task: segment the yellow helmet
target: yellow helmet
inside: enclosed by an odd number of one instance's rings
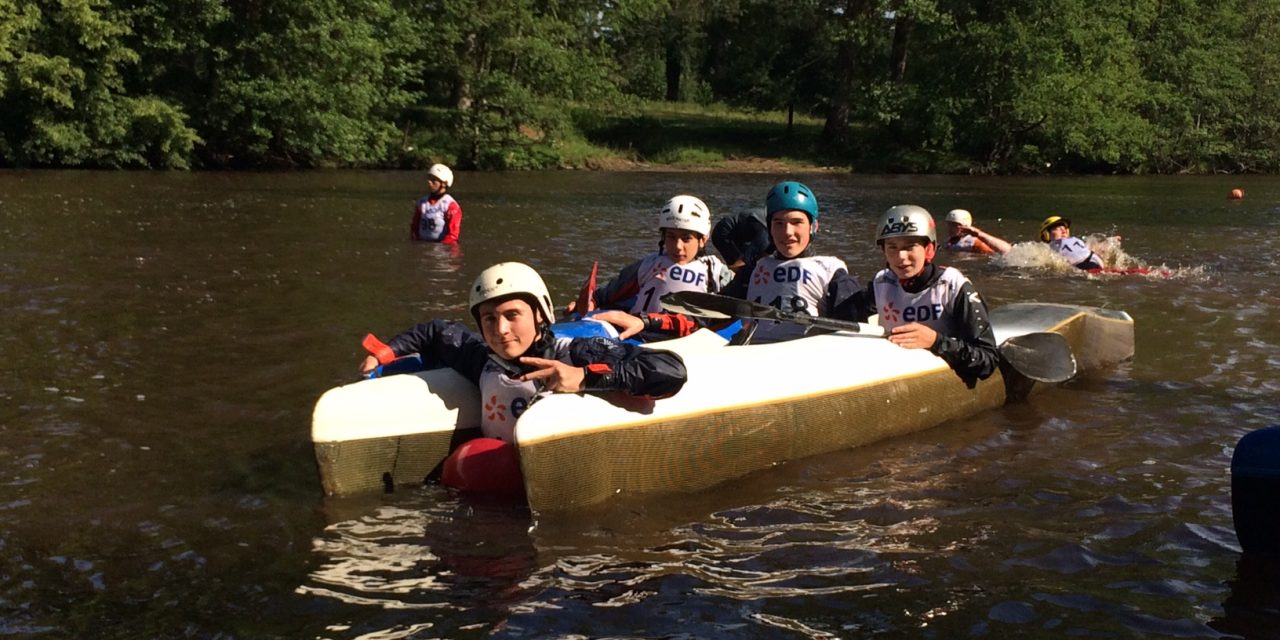
[[[1050,216],[1043,221],[1039,229],[1039,236],[1042,242],[1050,242],[1049,230],[1054,227],[1059,226],[1071,227],[1071,223],[1069,219],[1059,216]]]

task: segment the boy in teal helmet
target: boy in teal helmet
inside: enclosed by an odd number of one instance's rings
[[[857,279],[849,274],[845,262],[836,257],[813,255],[812,239],[819,227],[819,207],[812,190],[799,182],[785,181],[772,186],[766,197],[766,219],[772,244],[771,252],[744,266],[724,290],[724,294],[770,305],[787,312],[850,319],[862,314],[851,303],[862,288]],[[756,325],[753,342],[774,342],[803,336],[807,327],[794,323],[764,321]]]

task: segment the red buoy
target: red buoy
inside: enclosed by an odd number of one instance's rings
[[[524,487],[517,448],[512,444],[495,438],[476,438],[461,445],[446,459],[442,473],[442,483],[464,492],[509,495],[523,495]]]
[[[1229,195],[1229,199],[1239,200],[1244,198],[1244,194],[1243,190],[1239,188],[1234,188],[1236,189],[1232,189]]]

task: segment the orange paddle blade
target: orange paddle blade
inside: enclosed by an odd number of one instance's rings
[[[598,267],[598,262],[594,262],[589,277],[581,290],[575,306],[575,311],[581,316],[585,316],[588,312],[592,310],[594,292],[596,288],[596,284]]]
[[[387,364],[395,360],[396,356],[390,347],[384,343],[371,333],[363,339],[362,345],[367,351],[375,357],[380,364]]]

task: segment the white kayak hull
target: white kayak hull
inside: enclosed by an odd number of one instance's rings
[[[1011,396],[1029,392],[1034,384],[1014,373],[999,373],[969,389],[942,360],[923,350],[904,350],[884,340],[839,332],[768,345],[726,346],[724,339],[709,332],[655,345],[681,354],[689,370],[689,380],[678,395],[654,401],[615,393],[600,395],[557,394],[537,401],[520,417],[516,432],[529,505],[537,512],[559,511],[603,501],[614,495],[697,491],[790,460],[861,445],[929,428],[1002,405]],[[313,439],[325,494],[339,496],[389,489],[402,484],[419,484],[447,455],[453,445],[476,434],[480,401],[474,386],[447,369],[359,382],[330,390],[317,403],[313,421]],[[1066,337],[1083,372],[1133,357],[1133,320],[1124,312],[1066,305],[1018,304],[994,310],[991,317],[998,341],[1029,332],[1053,331]]]

